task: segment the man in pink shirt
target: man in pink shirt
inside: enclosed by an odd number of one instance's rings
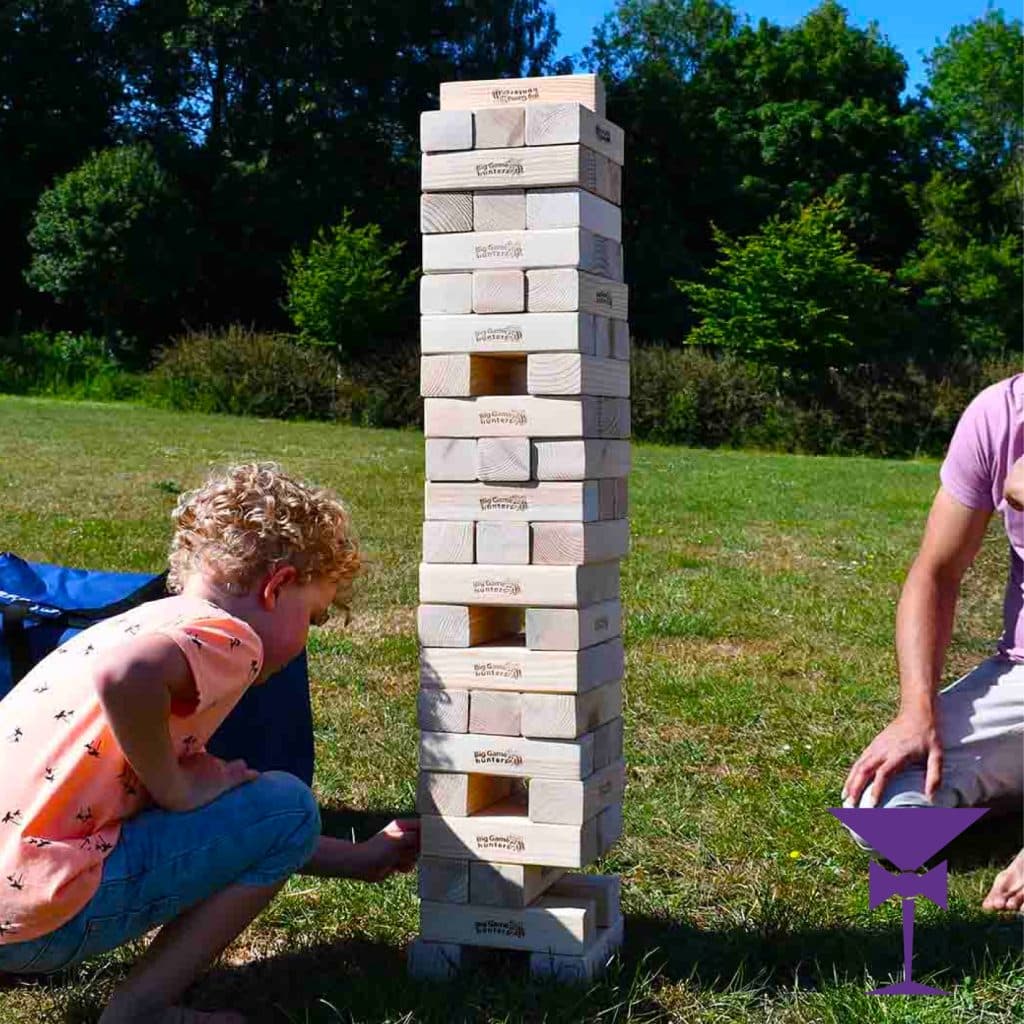
[[[1024,373],[986,388],[972,401],[958,423],[940,474],[941,485],[932,505],[919,552],[907,576],[896,614],[896,641],[901,693],[899,713],[864,750],[849,772],[842,792],[845,806],[1021,807],[1024,790]],[[995,655],[941,692],[937,692],[952,632],[961,579],[979,551],[992,513],[1001,514],[1010,546],[1009,576],[1004,597],[1004,627]],[[1024,850],[997,877],[983,905],[987,910],[1024,910]]]

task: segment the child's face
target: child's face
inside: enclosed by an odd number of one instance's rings
[[[329,617],[330,606],[336,595],[337,585],[330,580],[316,579],[301,585],[293,579],[269,584],[270,594],[264,605],[264,614],[259,631],[264,644],[264,665],[258,681],[263,681],[298,656],[306,646],[310,625],[321,624]]]

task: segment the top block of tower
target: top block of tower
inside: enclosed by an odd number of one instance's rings
[[[587,107],[600,117],[605,117],[605,94],[603,80],[594,74],[441,83],[440,88],[440,110],[469,110],[492,107],[521,106],[536,102],[547,103],[566,103],[577,102]]]

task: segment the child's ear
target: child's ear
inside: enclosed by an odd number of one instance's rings
[[[259,592],[260,602],[266,610],[271,611],[275,608],[282,590],[296,580],[298,576],[297,570],[292,565],[282,565],[266,575],[261,583]]]

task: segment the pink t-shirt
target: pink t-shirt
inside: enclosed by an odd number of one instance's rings
[[[168,732],[179,758],[199,751],[261,671],[263,655],[261,640],[248,624],[203,599],[179,596],[148,603],[83,631],[38,663],[0,703],[0,944],[27,941],[52,932],[75,916],[95,894],[101,880],[104,861],[119,840],[120,824],[154,803],[120,749],[97,697],[92,668],[99,654],[145,634],[162,634],[175,642],[188,660],[198,699],[189,705],[172,704]]]
[[[1004,599],[1004,630],[998,645],[999,653],[1017,662],[1024,662],[1024,514],[1008,506],[1003,495],[1004,483],[1009,470],[1024,453],[1024,374],[1019,374],[988,387],[973,400],[963,414],[954,433],[940,475],[943,488],[964,505],[976,509],[992,510],[1002,515],[1010,545],[1010,571]]]

